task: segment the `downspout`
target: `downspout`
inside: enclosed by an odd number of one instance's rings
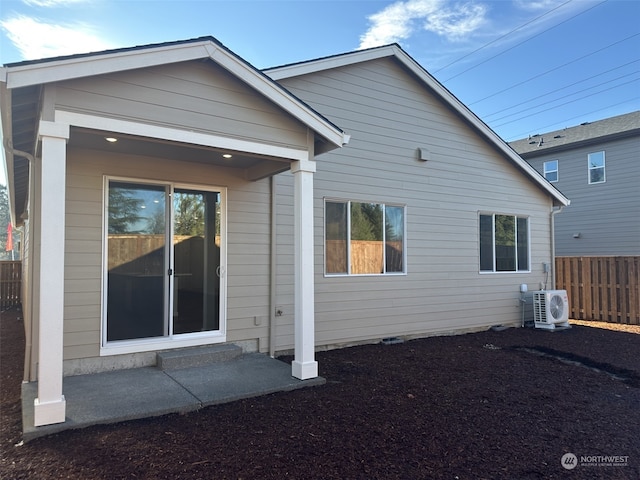
[[[550,228],[551,260],[551,264],[550,268],[551,274],[551,281],[552,289],[556,289],[556,278],[555,255],[555,215],[563,211],[564,206],[560,205],[558,208],[552,207],[550,215]],[[547,287],[545,284],[545,290]]]
[[[30,374],[30,363],[32,352],[32,320],[31,315],[27,316],[23,315],[25,335],[25,351],[23,369],[23,383],[29,382]],[[34,164],[35,160],[34,156],[27,152],[13,149],[10,139],[6,138],[4,140],[4,147],[6,151],[10,151],[12,156],[16,156],[24,158],[29,162],[30,167]],[[29,281],[32,282],[32,275],[29,275]],[[33,291],[30,287],[29,292]]]
[[[276,317],[276,313],[277,291],[276,287],[277,275],[277,230],[276,226],[277,216],[277,205],[276,182],[276,177],[271,175],[270,180],[271,193],[270,230],[270,300],[269,304],[270,308],[269,319],[269,354],[272,358],[275,357]]]

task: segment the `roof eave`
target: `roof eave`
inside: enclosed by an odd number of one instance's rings
[[[631,137],[640,136],[640,128],[627,130],[585,139],[563,144],[564,145],[551,146],[538,149],[534,149],[521,153],[520,156],[526,159],[560,152],[597,144],[600,144]]]
[[[2,73],[6,79],[8,89],[61,81],[116,72],[201,59],[210,59],[235,75],[313,130],[321,137],[338,149],[348,142],[348,138],[343,131],[306,105],[296,99],[278,84],[229,50],[211,38],[207,38],[198,41],[180,42],[85,55],[66,57],[61,59],[11,65],[4,68]]]
[[[14,191],[13,156],[11,145],[12,132],[11,119],[11,97],[5,82],[3,80],[0,84],[0,138],[1,142],[0,151],[2,158],[2,165],[7,183],[7,192],[11,221],[13,225],[16,225],[15,202],[12,195]]]
[[[362,62],[393,56],[418,78],[444,100],[469,124],[494,145],[510,160],[553,198],[555,203],[566,206],[571,202],[559,192],[542,177],[490,128],[448,90],[410,56],[397,44],[389,45],[368,50],[358,51],[334,57],[330,57],[264,70],[267,74],[276,80],[279,80]]]
[[[354,63],[358,63],[396,55],[401,50],[397,44],[391,44],[385,46],[321,58],[316,60],[307,61],[265,69],[264,71],[268,76],[277,81],[281,79],[294,77],[325,70],[346,66]]]

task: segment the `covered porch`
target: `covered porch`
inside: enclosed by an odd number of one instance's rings
[[[345,145],[349,136],[215,40],[208,38],[10,65],[3,69],[0,83],[3,145],[7,159],[12,218],[17,226],[24,223],[28,240],[24,311],[27,342],[25,357],[25,395],[27,422],[35,428],[79,421],[74,416],[93,400],[99,406],[103,399],[74,395],[74,386],[84,381],[105,382],[118,378],[117,373],[67,376],[67,364],[98,365],[98,371],[115,370],[156,351],[242,341],[240,331],[265,330],[274,310],[265,293],[274,286],[268,272],[268,234],[260,233],[261,303],[252,310],[236,306],[233,319],[239,324],[233,337],[227,328],[226,287],[236,265],[226,259],[226,192],[239,192],[236,203],[239,213],[234,245],[246,244],[255,220],[269,214],[264,181],[283,171],[293,173],[294,328],[293,359],[285,385],[316,378],[319,372],[314,356],[314,315],[313,182],[316,155]],[[148,312],[128,310],[117,330],[111,330],[109,301],[112,297],[120,303],[119,290],[108,290],[111,282],[108,246],[111,231],[109,193],[118,187],[126,192],[160,193],[161,214],[153,219],[164,240],[156,270],[137,281],[138,290],[157,289],[156,324],[140,332],[119,327]],[[215,283],[218,299],[209,303],[220,315],[209,322],[207,315],[200,325],[177,326],[178,280],[175,269],[173,194],[210,197],[211,228],[206,235],[210,250],[220,249],[205,282]],[[255,275],[246,263],[243,274],[235,273],[235,299],[256,294],[240,280]],[[154,375],[151,369],[131,369],[121,375],[145,372],[164,385],[168,374]],[[185,409],[207,404],[207,400],[192,394]],[[133,214],[125,233],[137,233],[137,218],[152,219]],[[116,272],[125,278],[118,285],[132,284],[132,270]],[[232,258],[239,259],[248,254],[237,247]],[[155,387],[143,396],[152,403]],[[105,398],[119,398],[117,389]],[[202,298],[211,291],[199,289]],[[243,380],[251,387],[251,377]]]

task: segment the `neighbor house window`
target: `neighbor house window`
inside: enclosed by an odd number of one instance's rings
[[[558,160],[553,160],[551,161],[544,162],[543,169],[544,167],[544,177],[550,182],[558,182]]]
[[[605,182],[605,151],[600,151],[602,152],[597,152],[588,154],[588,164],[589,184],[601,183]]]
[[[400,274],[405,272],[405,206],[377,203],[328,200],[325,203],[325,271],[327,275],[384,274]]]
[[[479,220],[480,252],[480,272],[508,272],[529,271],[529,233],[528,218],[519,216],[495,214],[481,214]]]

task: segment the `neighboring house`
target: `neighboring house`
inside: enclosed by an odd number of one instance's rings
[[[38,380],[35,426],[65,421],[62,376],[155,364],[155,351],[232,341],[250,352],[293,352],[292,375],[302,379],[318,376],[314,349],[377,341],[386,337],[414,337],[482,329],[498,324],[520,324],[519,285],[524,283],[538,289],[547,280],[543,265],[553,264],[551,233],[555,211],[570,202],[396,44],[259,72],[211,37],[8,65],[1,72],[2,123],[13,219],[24,227],[26,381]]]
[[[511,147],[564,194],[571,199],[571,205],[556,217],[555,250],[558,256],[640,256],[640,111],[542,134],[536,135],[510,143]]]

